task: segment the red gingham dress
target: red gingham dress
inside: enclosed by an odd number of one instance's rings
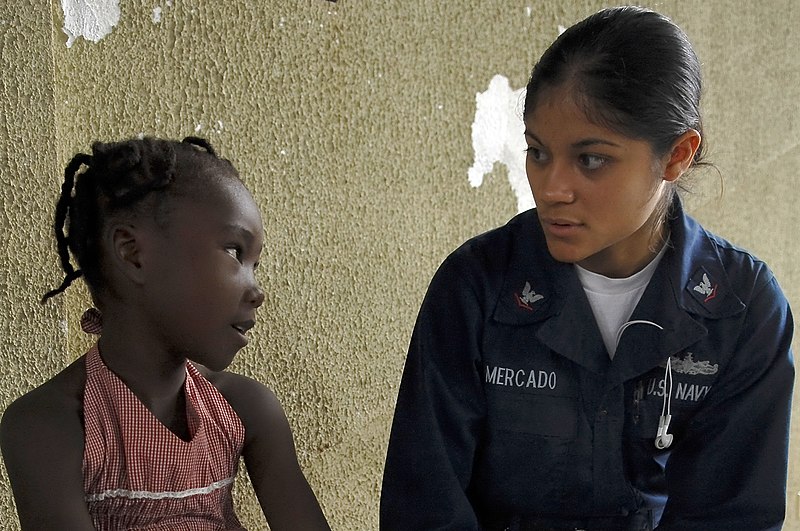
[[[88,507],[97,530],[178,531],[223,531],[244,530],[234,513],[231,492],[245,436],[245,428],[232,408],[220,393],[191,363],[187,363],[185,385],[187,416],[191,440],[183,441],[164,426],[103,362],[95,345],[86,355],[86,382],[83,402],[85,422],[85,445],[83,463],[84,488]]]

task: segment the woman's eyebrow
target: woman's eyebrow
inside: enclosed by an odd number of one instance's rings
[[[578,149],[584,148],[595,145],[606,145],[619,148],[622,146],[612,141],[599,138],[590,137],[573,143],[571,147]],[[525,136],[542,145],[545,145],[534,133],[528,130],[525,130]]]
[[[621,147],[620,145],[614,142],[607,140],[599,138],[587,138],[574,143],[571,145],[575,148],[583,148],[599,144],[604,145],[615,147]]]

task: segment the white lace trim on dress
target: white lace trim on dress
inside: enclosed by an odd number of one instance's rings
[[[123,489],[114,489],[92,494],[88,494],[85,498],[87,502],[96,502],[111,498],[146,499],[176,499],[185,498],[197,495],[208,494],[234,483],[234,477],[228,478],[214,482],[207,486],[189,489],[182,491],[166,491],[162,492],[140,491],[134,491]]]

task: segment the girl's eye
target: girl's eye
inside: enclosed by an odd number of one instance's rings
[[[589,170],[596,170],[604,166],[607,162],[607,158],[597,155],[583,154],[579,156],[579,161],[581,165],[585,168]]]
[[[242,249],[236,246],[232,246],[230,247],[226,247],[225,251],[238,261],[242,262],[241,261],[242,253]]]
[[[542,150],[534,146],[528,146],[526,150],[527,156],[528,158],[537,163],[541,163],[546,161],[546,156]]]

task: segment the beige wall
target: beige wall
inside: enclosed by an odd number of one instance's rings
[[[196,133],[207,136],[223,155],[233,160],[262,207],[269,237],[261,277],[268,293],[253,340],[233,366],[273,387],[283,402],[295,432],[300,460],[335,530],[376,530],[379,484],[394,400],[412,324],[427,284],[438,263],[463,239],[508,220],[516,211],[516,200],[499,165],[480,189],[468,186],[467,169],[473,162],[471,134],[476,92],[484,91],[494,74],[506,75],[514,89],[522,86],[535,59],[556,35],[558,25],[567,26],[608,3],[584,0],[433,1],[321,0],[125,0],[117,26],[97,44],[80,38],[68,49],[61,0],[5,0],[0,7],[0,190],[1,270],[0,287],[0,409],[81,354],[87,343],[76,324],[88,301],[79,288],[41,308],[36,299],[61,279],[48,227],[65,162],[94,139],[113,139],[142,133],[178,137]],[[700,174],[688,207],[710,228],[748,248],[770,262],[794,306],[800,309],[800,251],[792,238],[799,199],[795,173],[800,164],[800,55],[800,9],[794,0],[760,2],[667,0],[647,3],[673,17],[689,33],[704,64],[707,83],[705,106],[710,155],[725,177],[725,195],[719,200],[716,175]],[[800,422],[794,423],[788,529],[800,529]],[[255,530],[265,527],[253,496],[240,481],[236,499],[244,523]],[[3,528],[14,529],[14,508],[4,468],[0,467],[0,518]],[[161,21],[154,22],[154,8],[161,8]]]

